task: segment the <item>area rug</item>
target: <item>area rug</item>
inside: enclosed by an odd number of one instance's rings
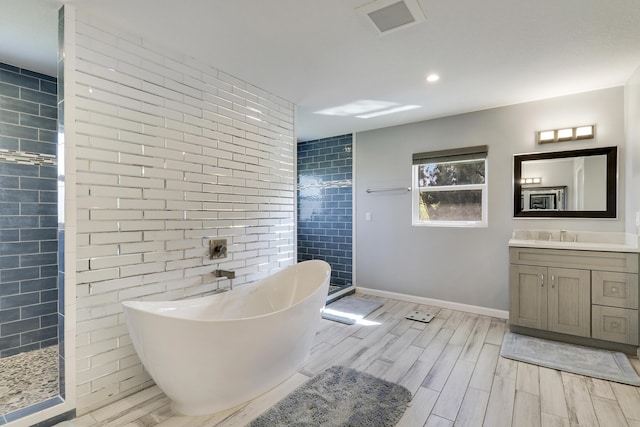
[[[250,427],[318,426],[327,427],[394,427],[403,414],[411,397],[411,393],[404,387],[352,369],[340,366],[335,366],[326,370],[299,387],[270,409],[251,422]]]
[[[322,312],[322,317],[325,319],[352,325],[356,323],[383,305],[381,302],[355,297],[345,297],[334,302],[325,307]]]
[[[604,350],[546,340],[508,332],[505,336],[500,353],[502,357],[568,372],[640,387],[640,378],[624,353]]]

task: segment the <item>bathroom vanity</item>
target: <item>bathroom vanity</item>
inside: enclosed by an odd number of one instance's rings
[[[629,353],[636,353],[640,344],[638,279],[640,259],[638,236],[621,233],[576,232],[540,230],[515,230],[509,244],[509,318],[512,331],[537,336],[592,346],[615,349]]]

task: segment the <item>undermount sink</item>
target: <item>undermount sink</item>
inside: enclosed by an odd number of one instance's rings
[[[619,232],[597,232],[565,230],[529,230],[517,229],[512,232],[512,237],[509,242],[509,246],[541,247],[542,248],[559,248],[581,250],[590,250],[613,251],[640,252],[638,241],[639,235]]]

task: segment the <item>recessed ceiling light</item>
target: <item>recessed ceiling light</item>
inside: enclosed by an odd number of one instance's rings
[[[441,77],[437,74],[431,74],[427,76],[426,80],[431,83],[438,81],[440,78]]]

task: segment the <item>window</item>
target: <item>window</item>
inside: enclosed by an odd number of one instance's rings
[[[413,225],[468,227],[486,227],[488,223],[487,218],[487,145],[464,148],[413,154],[413,183],[412,188],[413,210]]]

